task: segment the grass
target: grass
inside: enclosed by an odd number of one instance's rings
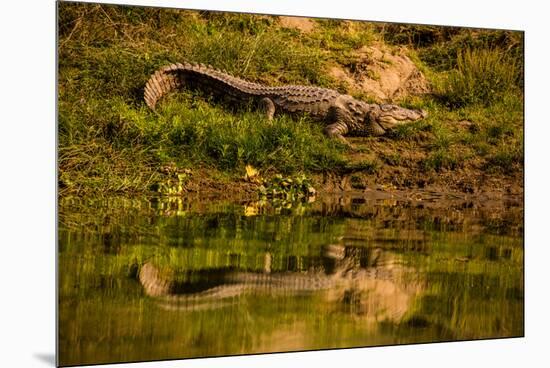
[[[423,162],[423,168],[426,170],[434,170],[438,172],[444,170],[448,169],[453,170],[460,167],[460,162],[455,155],[449,150],[445,148],[440,148],[430,154]]]
[[[70,3],[59,3],[59,182],[61,193],[85,194],[144,193],[162,177],[161,168],[166,165],[192,169],[203,168],[230,181],[243,176],[245,165],[251,165],[265,173],[290,175],[332,171],[338,173],[361,171],[374,174],[382,169],[383,156],[365,163],[348,162],[346,147],[323,137],[321,126],[307,119],[281,116],[268,123],[259,113],[246,107],[235,109],[211,101],[208,96],[186,91],[168,96],[162,100],[156,113],[146,108],[142,100],[143,86],[151,74],[162,65],[183,60],[206,63],[240,77],[270,85],[289,83],[324,86],[350,94],[349,86],[329,75],[330,67],[336,65],[352,70],[361,60],[360,48],[381,43],[405,45],[411,58],[434,86],[432,95],[408,97],[398,103],[404,106],[427,109],[429,119],[400,127],[389,135],[388,145],[401,145],[405,142],[418,142],[427,159],[416,164],[425,171],[453,170],[480,161],[477,169],[512,175],[523,168],[522,33],[470,30],[426,26],[390,25],[327,20],[314,20],[315,28],[307,33],[281,27],[278,17]],[[457,121],[470,120],[472,130],[456,129]],[[391,164],[399,165],[402,160],[394,159]]]
[[[513,93],[520,88],[519,84],[521,73],[514,59],[502,54],[499,49],[467,49],[458,53],[457,58],[457,67],[449,72],[436,87],[436,91],[445,102],[452,106],[465,106],[473,104],[481,104],[488,106],[501,99],[504,95]]]

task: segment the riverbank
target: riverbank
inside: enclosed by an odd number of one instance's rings
[[[504,195],[523,196],[523,33],[517,32],[367,23],[236,14],[204,13],[170,9],[131,8],[105,5],[60,3],[59,52],[59,104],[58,140],[59,196],[145,196],[158,194],[169,185],[177,195],[198,194],[214,197],[256,197],[259,183],[243,179],[249,166],[264,178],[306,176],[319,194],[339,192],[408,192],[423,191],[498,198]],[[323,137],[321,126],[305,118],[295,119],[283,115],[268,123],[260,113],[245,109],[230,110],[203,95],[184,91],[167,96],[154,113],[142,101],[143,85],[158,67],[183,60],[206,63],[242,78],[269,85],[300,84],[332,88],[370,102],[391,103],[427,110],[428,119],[401,127],[384,137],[352,138],[353,150]]]

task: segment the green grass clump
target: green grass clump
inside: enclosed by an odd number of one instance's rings
[[[426,170],[434,170],[438,172],[448,169],[449,170],[454,170],[461,167],[461,163],[457,157],[449,149],[440,148],[430,154],[423,162],[423,168]]]
[[[479,30],[454,28],[457,32],[452,34],[441,42],[435,42],[419,50],[419,56],[430,67],[437,71],[447,71],[457,67],[457,61],[459,54],[468,49],[474,50],[498,50],[501,54],[505,54],[515,60],[521,66],[523,62],[523,49],[522,34],[518,32],[495,30]]]
[[[518,93],[521,73],[520,69],[515,60],[503,54],[498,49],[468,49],[459,53],[457,57],[457,67],[449,72],[442,80],[437,87],[437,92],[446,104],[457,107],[473,104],[482,104],[487,106],[500,99],[507,94]]]
[[[499,148],[495,153],[488,155],[485,165],[485,168],[491,171],[496,171],[506,173],[512,173],[518,169],[523,167],[524,156],[523,147],[522,145],[518,146],[507,146]]]
[[[315,196],[316,192],[312,185],[309,181],[308,178],[302,175],[291,178],[289,177],[285,178],[279,174],[269,180],[264,181],[260,187],[260,198],[263,199],[279,200],[290,204],[297,201],[305,201]]]
[[[516,31],[480,29],[471,29],[456,27],[448,27],[402,24],[382,24],[377,27],[385,42],[392,44],[405,45],[413,49],[423,63],[433,71],[439,72],[452,70],[457,67],[459,55],[466,50],[497,50],[501,53],[513,58],[518,65],[523,66],[523,33]]]
[[[198,101],[188,94],[186,103],[185,95],[181,94],[179,99],[174,99],[166,104],[160,111],[161,118],[159,123],[166,154],[184,163],[202,162],[226,171],[241,168],[247,164],[263,169],[273,168],[282,173],[290,173],[298,171],[311,171],[328,170],[344,161],[341,156],[342,148],[339,143],[323,138],[322,127],[305,118],[293,119],[288,116],[280,116],[269,122],[261,113],[248,110],[234,112],[207,101]]]

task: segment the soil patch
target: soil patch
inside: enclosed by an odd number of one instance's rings
[[[301,17],[285,16],[279,16],[279,20],[282,27],[285,28],[297,29],[304,33],[308,33],[314,30],[316,25],[314,21],[308,18]]]
[[[347,84],[353,93],[363,93],[379,102],[390,102],[401,99],[407,96],[428,93],[430,89],[428,82],[421,72],[406,54],[406,49],[397,49],[393,50],[381,45],[363,47],[357,51],[355,61],[345,66],[335,65],[329,71],[331,76]]]
[[[438,170],[428,169],[424,167],[427,158],[430,154],[430,138],[415,140],[397,141],[384,137],[373,138],[351,137],[347,139],[356,149],[347,154],[350,169],[344,172],[327,173],[316,176],[313,185],[320,194],[367,193],[374,191],[379,191],[392,193],[399,192],[406,197],[415,197],[422,193],[431,192],[461,197],[468,196],[475,196],[485,198],[523,197],[523,175],[521,171],[516,171],[511,173],[489,172],[484,168],[482,160],[469,160],[465,162],[460,162],[457,167],[451,169],[443,167]]]

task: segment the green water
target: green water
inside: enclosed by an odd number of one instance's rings
[[[318,199],[314,203],[280,207],[262,203],[228,203],[200,200],[173,200],[169,201],[113,199],[93,202],[67,199],[61,201],[59,209],[59,355],[62,365],[101,363],[332,348],[519,336],[523,336],[523,212],[521,203],[514,201],[479,203],[456,200],[446,201],[436,197],[415,202],[385,199],[345,198]],[[167,279],[185,286],[168,297],[149,295],[138,279],[138,272],[147,261]],[[257,285],[226,296],[200,297],[213,288],[225,290],[227,277],[237,273],[246,277],[279,277],[286,282],[281,286]],[[315,277],[339,281],[321,288],[307,290],[308,280]],[[343,261],[351,272],[336,277]],[[180,303],[179,299],[197,295],[193,302]]]

